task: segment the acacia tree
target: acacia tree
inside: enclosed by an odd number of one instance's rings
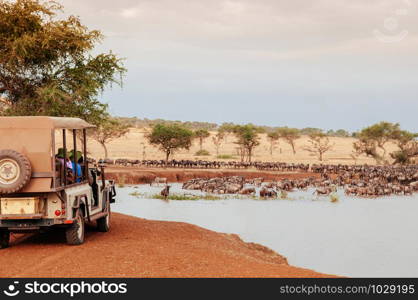
[[[215,146],[216,150],[216,154],[219,155],[219,149],[225,137],[223,132],[219,131],[218,131],[216,135],[212,137],[212,140]]]
[[[318,157],[319,161],[323,161],[323,155],[327,152],[333,148],[334,144],[331,143],[327,135],[320,131],[316,132],[309,135],[309,139],[308,141],[310,145],[303,148],[306,151],[316,154]]]
[[[392,138],[394,142],[395,142],[399,149],[398,151],[393,151],[390,155],[394,160],[394,164],[407,164],[411,162],[411,158],[418,155],[418,142],[416,139],[418,136],[418,134],[412,133],[405,130],[399,130],[395,130],[392,134]]]
[[[282,127],[277,129],[278,136],[289,144],[292,148],[293,154],[296,154],[296,148],[295,141],[301,137],[300,134],[299,130],[295,128]]]
[[[364,154],[367,156],[373,157],[375,159],[376,163],[387,162],[386,157],[386,152],[385,146],[390,140],[403,139],[401,132],[400,125],[387,122],[381,122],[370,126],[363,129],[355,135],[357,139],[353,144],[354,151],[359,155]],[[380,154],[378,149],[381,149]]]
[[[108,157],[108,153],[107,144],[113,140],[117,139],[125,135],[129,132],[129,127],[126,125],[115,119],[108,119],[95,128],[88,132],[103,148],[106,160]]]
[[[228,136],[234,134],[234,132],[236,125],[235,125],[232,123],[224,123],[219,127],[218,131],[222,133],[224,136],[225,143],[228,143]]]
[[[380,163],[382,161],[382,157],[379,154],[377,150],[377,146],[375,141],[362,137],[358,137],[357,141],[353,143],[353,150],[354,148],[353,154],[356,158],[357,157],[363,154],[367,156],[369,156],[375,159],[376,163]]]
[[[260,140],[259,133],[263,132],[260,128],[250,124],[246,125],[236,125],[234,129],[234,135],[236,136],[237,140],[235,143],[239,145],[244,156],[247,154],[248,162],[251,162],[252,157],[254,148],[260,144]]]
[[[190,149],[192,144],[192,140],[194,135],[192,131],[186,128],[176,124],[166,125],[160,124],[156,124],[153,128],[150,134],[147,135],[148,140],[151,144],[156,146],[160,148],[160,150],[164,152],[166,156],[166,165],[168,162],[169,157],[175,150],[182,149]]]
[[[208,130],[203,129],[199,129],[194,132],[194,137],[199,140],[200,151],[204,150],[203,149],[203,144],[204,140],[210,136],[210,134]]]
[[[270,143],[270,155],[273,155],[273,151],[275,146],[278,142],[280,137],[277,131],[272,131],[274,132],[269,132],[267,135],[267,137]]]
[[[96,30],[90,30],[82,24],[78,17],[72,16],[64,18],[58,18],[57,14],[62,12],[63,7],[55,1],[27,0],[18,0],[14,1],[0,1],[0,98],[7,100],[7,108],[1,112],[5,115],[43,115],[80,117],[92,123],[97,124],[108,117],[106,112],[107,106],[98,101],[98,96],[105,87],[112,83],[121,84],[121,78],[125,70],[120,59],[110,52],[96,55],[90,54],[96,44],[102,40],[102,34]]]
[[[400,129],[400,125],[387,122],[381,122],[368,127],[360,131],[357,136],[362,140],[374,142],[375,145],[382,150],[383,154],[382,155],[383,160],[386,155],[386,151],[385,147],[384,147],[389,140],[393,139],[394,132],[399,131]]]

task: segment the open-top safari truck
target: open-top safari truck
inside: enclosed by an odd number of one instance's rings
[[[85,232],[85,222],[97,222],[98,231],[107,232],[110,226],[110,203],[113,203],[116,194],[113,181],[105,181],[104,166],[89,168],[87,156],[87,144],[86,129],[95,127],[78,118],[28,117],[0,117],[0,249],[9,246],[10,232],[30,232],[42,230],[51,227],[65,227],[67,244],[77,245],[83,243]]]

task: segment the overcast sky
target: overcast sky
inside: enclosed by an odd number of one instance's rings
[[[355,130],[381,120],[400,122],[406,129],[418,131],[418,2],[409,0],[160,0],[62,0],[66,13],[78,15],[89,28],[102,30],[106,38],[96,51],[112,51],[125,59],[128,71],[123,88],[115,87],[104,92],[103,101],[109,104],[114,115],[179,120],[246,123],[251,122],[262,125],[303,127],[340,128]]]

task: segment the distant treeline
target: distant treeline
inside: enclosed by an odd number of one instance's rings
[[[215,131],[224,126],[233,126],[238,125],[233,123],[225,123],[221,124],[207,122],[191,121],[182,121],[176,120],[176,121],[160,119],[148,119],[146,118],[142,119],[135,117],[118,117],[119,120],[130,127],[141,128],[148,127],[152,127],[157,124],[171,125],[174,124],[180,125],[189,129],[196,130],[206,130]],[[336,137],[348,137],[355,136],[355,133],[351,133],[343,129],[323,131],[322,129],[316,128],[308,127],[306,128],[298,129],[301,135],[309,135],[316,132],[321,131],[325,133],[326,135]],[[266,132],[273,132],[279,128],[285,127],[258,126]]]

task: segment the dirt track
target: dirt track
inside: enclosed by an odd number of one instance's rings
[[[12,247],[0,251],[0,277],[321,277],[326,276],[310,270],[289,266],[285,258],[262,246],[241,241],[238,236],[218,233],[185,223],[151,221],[119,214],[112,214],[112,230],[108,233],[100,233],[91,228],[87,234],[86,243],[80,246],[66,246],[62,232],[52,232],[20,238],[12,242]]]

